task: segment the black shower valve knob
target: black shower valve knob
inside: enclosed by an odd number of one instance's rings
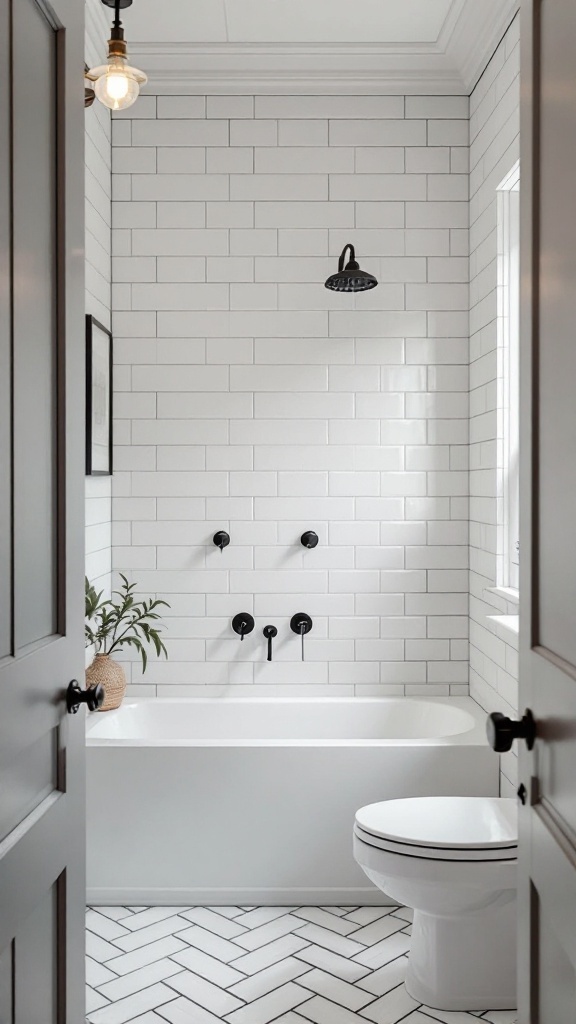
[[[309,549],[313,549],[318,545],[319,541],[318,536],[316,532],[312,530],[308,530],[302,534],[300,539],[303,546]]]
[[[237,613],[232,620],[232,628],[240,637],[241,641],[243,641],[245,635],[249,634],[254,630],[255,622],[253,616],[249,613]]]
[[[230,544],[230,538],[229,534],[225,531],[222,530],[215,533],[213,537],[213,541],[214,545],[220,548],[221,554],[225,548]]]

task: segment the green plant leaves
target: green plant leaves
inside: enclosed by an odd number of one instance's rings
[[[160,635],[161,631],[160,626],[151,626],[151,622],[161,622],[161,617],[155,609],[162,607],[171,608],[166,601],[158,599],[136,601],[133,594],[138,584],[129,582],[123,574],[119,574],[122,582],[120,588],[113,591],[111,599],[102,601],[103,592],[97,593],[86,576],[85,581],[85,606],[86,612],[85,635],[86,647],[96,645],[97,653],[108,654],[125,646],[134,647],[140,655],[144,672],[146,671],[148,657],[145,645],[153,646],[157,656],[168,656],[167,649]]]

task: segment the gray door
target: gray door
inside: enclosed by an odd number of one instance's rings
[[[83,4],[78,0],[0,0],[0,1024],[79,1024],[83,1019],[84,818],[83,715],[67,716],[64,695],[69,680],[82,677],[83,664]]]
[[[521,445],[521,536],[520,540],[521,642],[520,689],[522,708],[531,708],[538,732],[532,752],[520,743],[520,775],[527,792],[526,804],[520,807],[520,1024],[565,1024],[576,1019],[576,203],[574,185],[576,155],[576,5],[570,0],[524,0],[522,19],[522,199]]]

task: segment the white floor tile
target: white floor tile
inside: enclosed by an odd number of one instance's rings
[[[194,947],[188,947],[180,952],[173,954],[172,959],[178,964],[211,982],[223,988],[228,988],[236,983],[245,980],[245,975],[227,964]]]
[[[299,1013],[316,1024],[358,1024],[359,1020],[358,1016],[344,1007],[338,1005],[320,996],[317,996],[299,1008]]]
[[[169,984],[179,993],[220,1018],[230,1013],[242,1005],[242,1001],[238,999],[219,987],[189,971],[185,971],[170,979]]]
[[[187,944],[171,935],[129,953],[121,955],[114,960],[114,973],[121,975],[127,974],[149,964],[187,948]]]
[[[295,909],[294,907],[260,907],[242,915],[238,920],[243,926],[251,929],[268,923],[289,913]]]
[[[123,922],[127,929],[134,931],[147,927],[161,921],[171,918],[176,914],[181,915],[187,908],[163,907],[158,906],[147,909],[134,914],[128,919]]]
[[[221,937],[227,939],[231,939],[241,935],[247,930],[244,926],[236,921],[232,921],[222,916],[215,913],[208,908],[202,907],[198,907],[182,913],[182,916],[189,921],[217,934]]]
[[[310,998],[310,994],[294,983],[290,982],[227,1016],[228,1024],[266,1024],[270,1021],[304,1003]]]
[[[364,951],[364,947],[348,938],[343,936],[338,935],[322,927],[313,924],[309,924],[297,932],[299,936],[307,941],[324,947],[334,952],[346,957],[351,957]]]
[[[108,1000],[116,1001],[133,994],[175,975],[183,970],[182,966],[167,958],[155,962],[100,986],[99,990]]]
[[[106,941],[112,941],[118,938],[129,934],[128,930],[116,921],[112,920],[105,916],[94,910],[90,910],[86,915],[86,928]]]
[[[295,916],[289,915],[285,915],[260,927],[246,931],[244,935],[239,935],[235,940],[238,944],[248,951],[252,951],[268,943],[289,933],[301,928],[305,922]]]
[[[154,1019],[156,1024],[161,1024],[162,1021],[167,1021],[171,1024],[221,1024],[220,1019],[182,996],[169,1003],[158,1008],[157,1015]]]
[[[387,938],[363,951],[355,957],[355,961],[369,967],[374,970],[380,967],[408,951],[410,947],[410,937],[401,932],[397,932]]]
[[[412,912],[403,907],[320,907],[162,907],[94,908],[87,910],[87,1019],[90,1024],[222,1024],[340,1024],[482,1024],[516,1024],[516,1011],[485,1011],[472,1014],[439,1011],[419,1005],[406,994],[404,979],[408,963]]]
[[[393,910],[391,907],[361,907],[356,910],[348,914],[346,918],[348,921],[352,921],[360,926],[366,926],[379,919],[390,915]]]
[[[312,944],[296,953],[297,958],[302,960],[311,965],[325,970],[343,980],[349,982],[355,982],[370,975],[368,968],[322,947]]]
[[[97,1010],[104,1006],[108,1005],[108,1000],[99,993],[87,985],[86,990],[86,1012],[89,1013]]]
[[[347,918],[344,920],[319,908],[311,907],[305,907],[295,911],[295,916],[309,922],[320,926],[344,936],[358,929],[358,925]]]
[[[226,963],[242,955],[240,947],[225,939],[194,924],[193,926],[180,933],[178,936],[191,945]]]
[[[265,946],[234,961],[234,967],[248,975],[252,975],[290,955],[296,954],[308,944],[296,935],[290,934],[272,942]]]
[[[115,979],[118,976],[108,968],[89,957],[86,957],[86,981],[89,986],[96,988],[100,985]]]
[[[156,1008],[176,997],[176,993],[162,984],[157,984],[133,995],[88,1014],[88,1020],[93,1024],[124,1024],[149,1010]]]
[[[174,915],[166,919],[140,929],[134,932],[128,932],[114,940],[116,945],[125,952],[129,952],[147,944],[169,935],[176,935],[182,930],[186,929],[187,923],[183,918]]]
[[[404,982],[408,963],[407,957],[401,956],[384,965],[384,966],[361,978],[357,985],[378,996],[383,995]]]
[[[403,984],[389,992],[361,1011],[361,1016],[377,1024],[395,1024],[413,1010],[419,1009],[419,1004],[409,996]]]
[[[353,985],[319,969],[315,969],[299,979],[299,984],[315,993],[333,1001],[356,1013],[375,999],[373,995]]]
[[[251,1002],[286,983],[305,974],[312,973],[309,965],[292,957],[288,957],[243,980],[229,989],[231,993],[247,1002]]]

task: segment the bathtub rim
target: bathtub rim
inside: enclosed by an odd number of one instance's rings
[[[243,706],[258,705],[304,705],[311,704],[324,706],[405,703],[429,703],[459,708],[471,716],[474,725],[464,731],[443,736],[414,738],[392,737],[374,739],[341,737],[332,739],[312,738],[293,738],[260,739],[235,737],[178,739],[144,736],[134,738],[104,737],[93,736],[92,731],[99,721],[100,712],[88,713],[86,717],[86,749],[111,748],[218,748],[222,747],[249,748],[292,748],[303,747],[334,748],[363,748],[464,745],[469,746],[487,746],[485,727],[486,713],[470,696],[450,697],[413,695],[402,697],[233,697],[194,697],[183,698],[145,697],[131,698],[120,708],[105,714],[114,715],[131,705],[148,705],[160,702],[164,705],[207,705],[216,706],[220,704]]]

